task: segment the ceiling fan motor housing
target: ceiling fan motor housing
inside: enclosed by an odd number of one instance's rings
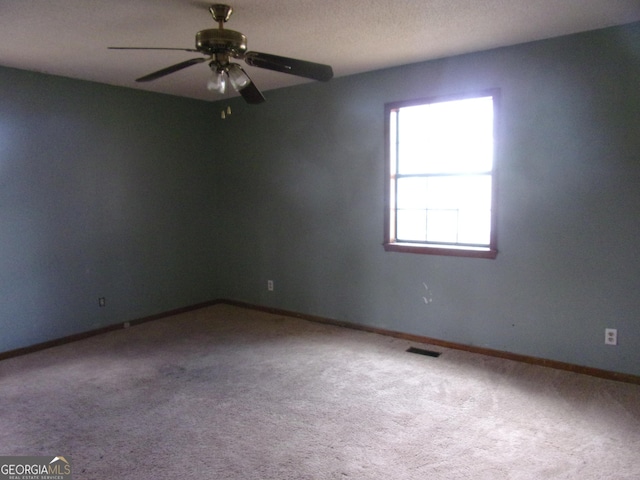
[[[208,29],[197,32],[196,36],[196,48],[200,51],[207,54],[213,55],[217,53],[227,53],[235,58],[239,58],[243,56],[247,49],[247,40],[246,36],[239,32],[226,29]]]

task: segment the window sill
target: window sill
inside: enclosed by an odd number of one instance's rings
[[[498,253],[496,249],[479,247],[460,247],[445,245],[429,245],[410,243],[383,243],[385,251],[393,252],[423,254],[479,258],[495,259]]]

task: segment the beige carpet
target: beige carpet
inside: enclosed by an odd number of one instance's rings
[[[0,455],[62,455],[71,461],[75,479],[580,479],[640,479],[640,387],[601,379],[442,348],[425,347],[443,352],[439,359],[406,352],[407,341],[223,305],[215,306],[0,362]]]

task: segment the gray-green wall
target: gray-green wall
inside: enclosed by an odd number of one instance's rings
[[[214,298],[227,298],[467,344],[640,375],[640,256],[636,243],[640,237],[640,24],[627,26],[446,59],[267,92],[267,103],[254,107],[230,100],[234,113],[223,122],[218,116],[222,104],[198,102],[9,70],[0,70],[0,249],[0,305],[1,351]],[[384,102],[478,90],[501,88],[498,155],[498,259],[492,260],[390,253],[383,251]],[[604,346],[604,327],[618,328],[619,346]],[[107,308],[97,308],[97,296],[107,296]],[[267,292],[266,280],[275,280],[275,292]]]
[[[234,200],[227,211],[230,227],[223,250],[236,252],[229,259],[225,297],[461,343],[640,375],[640,67],[640,23],[631,27],[600,31],[337,79],[326,85],[316,84],[268,92],[268,102],[225,125],[237,136],[226,151],[224,197]],[[501,88],[498,155],[498,258],[493,260],[392,253],[383,251],[384,102],[487,89]],[[619,346],[604,346],[604,327],[618,328]],[[275,281],[275,292],[267,292],[266,279]]]
[[[205,301],[218,296],[220,277],[216,246],[220,233],[215,220],[217,209],[215,164],[213,160],[211,107],[203,102],[191,101],[9,69],[0,70],[0,351],[5,351]],[[106,297],[106,307],[98,308],[98,297]]]

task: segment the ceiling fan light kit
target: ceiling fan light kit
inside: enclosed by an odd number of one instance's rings
[[[193,65],[208,61],[212,74],[207,83],[207,88],[211,91],[223,94],[226,90],[227,78],[231,85],[244,99],[247,103],[256,104],[264,102],[265,98],[241,66],[229,60],[238,59],[253,67],[261,68],[320,81],[329,81],[333,76],[332,66],[270,54],[252,51],[247,51],[247,37],[240,32],[224,29],[224,25],[229,19],[233,11],[229,5],[215,4],[208,8],[213,18],[218,24],[218,28],[207,29],[197,32],[195,40],[196,49],[148,47],[108,47],[113,49],[176,50],[201,53],[206,56],[193,58],[165,68],[136,79],[137,82],[146,82],[158,79]]]
[[[225,72],[212,68],[212,74],[208,82],[207,81],[207,86],[208,90],[222,94],[224,94],[226,90],[226,81]]]

